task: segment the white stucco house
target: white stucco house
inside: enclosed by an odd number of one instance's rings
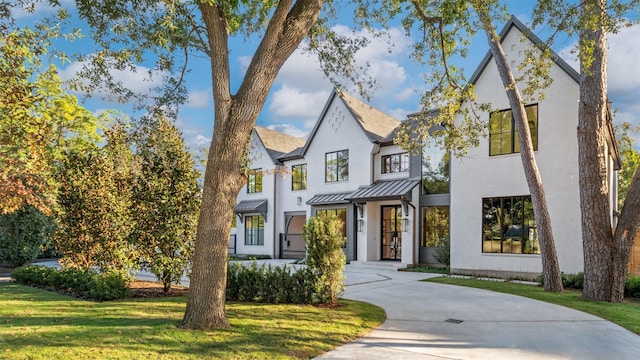
[[[442,238],[450,238],[452,272],[461,273],[530,277],[541,272],[540,252],[528,187],[525,179],[509,105],[492,58],[488,52],[471,78],[479,103],[490,103],[496,111],[479,114],[489,125],[489,134],[463,158],[450,158],[449,154],[433,146],[426,145],[421,154],[410,153],[392,142],[394,131],[401,123],[344,92],[336,90],[331,94],[306,141],[259,127],[254,130],[249,182],[240,193],[235,210],[238,217],[236,253],[268,255],[275,258],[304,257],[304,243],[301,236],[304,223],[311,216],[336,215],[344,221],[345,251],[348,261],[365,262],[390,261],[406,266],[434,263],[433,248]],[[583,263],[578,184],[578,151],[576,131],[578,120],[579,74],[557,55],[550,71],[553,82],[542,99],[526,104],[536,155],[547,197],[561,270],[567,273],[582,272]],[[522,59],[526,48],[543,44],[520,22],[513,17],[500,33],[503,47],[514,69]],[[614,211],[619,158],[611,128],[609,146],[610,199]]]

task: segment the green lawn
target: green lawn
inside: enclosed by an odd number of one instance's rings
[[[490,281],[470,279],[464,279],[444,277],[438,277],[425,280],[438,283],[465,286],[512,294],[556,304],[564,306],[592,314],[617,324],[635,333],[640,335],[640,302],[636,299],[628,300],[623,303],[617,303],[586,301],[581,298],[581,292],[574,290],[566,290],[562,293],[555,293],[545,292],[542,287],[506,282]]]
[[[231,303],[227,305],[227,313],[232,327],[226,330],[204,331],[179,330],[175,326],[182,318],[186,302],[185,297],[146,299],[130,299],[99,303],[80,300],[52,292],[11,283],[0,283],[0,359],[192,359],[201,358],[230,359],[258,359],[311,358],[365,334],[384,320],[385,315],[382,309],[369,304],[343,300],[344,306],[333,309],[295,305],[273,305],[246,303]]]

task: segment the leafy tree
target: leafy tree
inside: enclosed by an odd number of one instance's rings
[[[635,172],[640,164],[640,154],[634,147],[635,138],[640,134],[640,126],[634,126],[627,122],[625,122],[616,127],[616,135],[620,153],[621,161],[621,168],[618,174],[618,209],[622,209]]]
[[[407,124],[397,133],[395,141],[411,148],[416,148],[429,141],[431,136],[440,136],[439,142],[448,150],[457,155],[464,155],[469,146],[477,146],[479,138],[486,133],[487,125],[478,119],[476,111],[491,111],[491,104],[476,104],[473,84],[468,84],[462,70],[451,64],[456,57],[465,57],[470,38],[479,28],[485,32],[491,53],[496,64],[515,120],[525,177],[528,184],[534,209],[541,254],[545,291],[562,291],[561,276],[546,198],[534,152],[523,99],[541,96],[541,91],[549,84],[548,69],[549,50],[528,53],[530,62],[523,67],[524,77],[516,78],[507,61],[493,22],[506,19],[505,7],[499,0],[449,0],[436,2],[388,0],[372,0],[364,2],[359,9],[364,25],[369,26],[375,21],[386,24],[389,18],[401,16],[403,26],[407,32],[417,31],[422,34],[422,40],[414,45],[414,56],[417,61],[428,65],[428,90],[423,96],[424,116],[416,118],[417,124]],[[435,125],[443,130],[432,131]]]
[[[74,267],[87,268],[95,266],[103,270],[127,272],[132,268],[137,257],[133,246],[129,240],[136,222],[132,214],[132,184],[135,167],[125,126],[122,122],[115,122],[105,133],[106,143],[103,148],[95,147],[86,151],[70,151],[60,165],[59,177],[60,187],[58,198],[59,211],[58,216],[60,226],[55,237],[56,248],[62,255],[61,262],[64,267]]]
[[[47,53],[52,41],[62,36],[57,28],[40,24],[33,30],[29,28],[11,29],[4,21],[0,26],[0,93],[4,94],[0,98],[0,213],[12,212],[30,205],[35,207],[46,214],[50,214],[55,197],[56,185],[54,176],[55,164],[60,158],[65,149],[76,147],[94,140],[96,135],[97,119],[80,105],[74,96],[64,92],[56,67],[52,65],[43,68],[41,58]],[[68,34],[72,38],[78,35]]]
[[[165,117],[160,117],[143,120],[136,143],[136,153],[140,168],[133,190],[133,205],[135,210],[137,223],[134,232],[134,242],[142,259],[146,260],[149,268],[164,285],[163,289],[166,293],[173,283],[178,283],[185,272],[192,258],[200,201],[200,189],[198,185],[199,172],[194,168],[195,164],[184,144],[181,134],[172,122]]]
[[[624,297],[624,286],[634,238],[640,222],[640,172],[636,169],[627,193],[615,230],[612,229],[611,208],[608,197],[609,187],[606,170],[608,165],[607,148],[607,134],[612,132],[612,121],[606,93],[607,85],[607,33],[616,32],[622,27],[630,24],[627,16],[636,9],[640,2],[636,0],[587,0],[577,4],[564,0],[548,1],[539,0],[536,12],[536,22],[548,21],[556,30],[579,35],[579,40],[577,48],[582,72],[580,90],[578,135],[579,157],[579,174],[584,262],[584,281],[583,298],[591,300],[622,302]]]
[[[313,36],[312,47],[324,39],[351,49],[358,45],[341,41],[320,27],[311,32],[325,2],[321,0],[243,1],[224,2],[212,0],[189,2],[162,0],[120,1],[111,0],[105,1],[75,0],[79,16],[88,22],[99,50],[85,58],[86,69],[81,73],[87,81],[75,83],[79,89],[89,90],[104,86],[115,90],[111,93],[119,100],[126,100],[136,95],[121,86],[110,74],[109,69],[133,68],[145,58],[156,60],[153,71],[166,75],[163,87],[156,93],[151,93],[155,98],[151,111],[159,109],[174,110],[170,105],[184,100],[185,93],[181,83],[182,76],[188,69],[187,59],[196,51],[209,57],[211,65],[214,108],[214,133],[209,149],[193,261],[188,302],[181,326],[187,328],[229,327],[224,308],[228,242],[236,195],[247,180],[242,168],[243,156],[257,118],[280,68],[308,34]],[[241,82],[233,87],[230,81],[229,39],[234,36],[254,37],[261,40]],[[337,52],[346,66],[350,63],[349,51]],[[329,14],[336,12],[329,7]]]
[[[50,240],[55,229],[55,219],[51,216],[47,216],[33,206],[27,205],[27,206],[8,214],[4,214],[0,215],[0,261],[8,262],[11,266],[15,267],[24,265],[34,261],[42,252]]]

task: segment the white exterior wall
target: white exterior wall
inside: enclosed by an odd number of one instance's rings
[[[538,149],[535,153],[545,189],[560,266],[565,273],[575,273],[583,271],[583,262],[580,217],[578,179],[577,138],[576,133],[578,109],[578,84],[554,63],[551,73],[554,83],[545,91],[546,97],[542,100],[527,103],[538,103],[539,116],[538,123]],[[520,153],[490,157],[488,138],[483,138],[477,148],[471,149],[465,158],[451,160],[451,206],[450,210],[451,258],[451,269],[512,271],[541,273],[541,260],[539,255],[482,253],[482,198],[523,195],[530,194],[524,175]],[[478,103],[491,103],[494,109],[506,109],[510,108],[493,60],[491,61],[475,85],[475,91],[478,96]],[[520,33],[514,28],[505,39],[503,46],[513,68],[520,61],[527,42],[522,43]],[[481,119],[488,122],[489,114],[484,112]]]
[[[236,232],[237,236],[236,249],[236,253],[240,254],[255,255],[268,255],[274,257],[275,253],[275,249],[274,234],[276,219],[274,212],[274,192],[278,174],[270,174],[264,173],[262,181],[262,192],[258,193],[247,193],[247,185],[243,186],[238,195],[237,201],[267,199],[267,206],[268,210],[265,217],[264,232],[264,245],[245,245],[245,221],[241,222],[236,215]],[[271,159],[265,148],[254,133],[252,141],[251,160],[250,169],[256,169],[260,168],[264,171],[271,171],[275,170],[276,166]],[[244,215],[260,215],[259,214],[246,214]]]
[[[371,154],[373,146],[347,108],[337,95],[329,106],[325,116],[321,121],[312,141],[308,146],[305,158],[308,165],[308,187],[309,195],[354,191],[361,185],[367,185],[371,183]],[[325,183],[325,153],[349,149],[349,172],[348,181]]]

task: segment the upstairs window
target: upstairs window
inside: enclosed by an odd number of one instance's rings
[[[348,167],[349,163],[349,154],[348,150],[342,150],[325,154],[325,182],[331,182],[348,181],[349,171]]]
[[[292,190],[294,191],[301,190],[305,190],[307,187],[307,164],[302,164],[298,165],[292,165]]]
[[[502,155],[516,153],[520,153],[520,147],[515,123],[511,109],[498,111],[491,114],[489,125],[490,156]],[[525,107],[533,144],[534,150],[538,149],[538,104],[533,104]]]
[[[261,169],[252,169],[248,171],[247,193],[262,193],[262,185],[263,173]]]
[[[392,173],[405,172],[409,170],[409,156],[408,152],[382,156],[382,173]]]

